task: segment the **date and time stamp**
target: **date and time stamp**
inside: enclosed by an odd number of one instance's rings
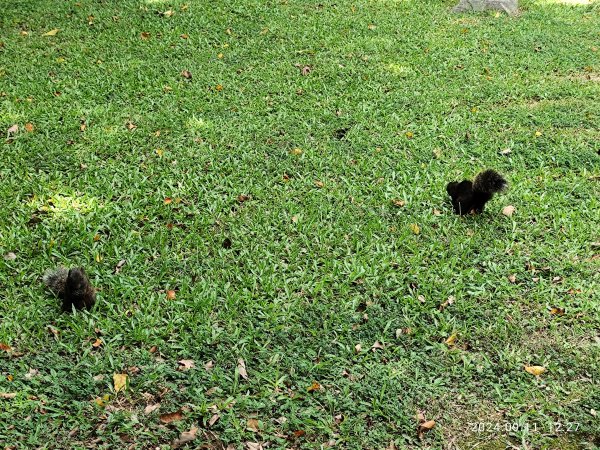
[[[500,434],[513,433],[526,433],[530,434],[541,433],[559,434],[566,433],[575,433],[584,431],[580,423],[576,422],[551,422],[542,424],[534,422],[492,422],[482,421],[480,422],[468,422],[468,428],[471,433]]]

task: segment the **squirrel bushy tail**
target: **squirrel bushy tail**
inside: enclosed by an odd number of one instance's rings
[[[486,203],[492,198],[494,194],[503,190],[507,185],[506,180],[496,171],[489,169],[478,174],[473,181],[467,180],[460,182],[449,182],[446,189],[451,198],[454,212],[461,215],[482,213]]]
[[[83,268],[76,268],[68,269],[64,267],[60,267],[46,272],[43,278],[44,284],[58,296],[63,301],[62,306],[63,311],[71,311],[73,306],[77,309],[91,309],[95,302],[95,290],[88,278]]]
[[[488,169],[478,174],[475,178],[473,182],[473,191],[477,192],[481,192],[489,194],[493,194],[502,191],[507,185],[506,180],[497,172],[491,169]]]

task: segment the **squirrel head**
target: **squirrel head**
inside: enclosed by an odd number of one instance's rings
[[[66,288],[71,292],[83,291],[87,289],[89,282],[84,269],[82,268],[73,268],[69,270],[66,282]]]

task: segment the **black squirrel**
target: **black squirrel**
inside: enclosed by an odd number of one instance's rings
[[[58,296],[62,301],[62,310],[67,312],[71,311],[73,306],[77,309],[91,309],[95,303],[96,293],[83,268],[73,268],[69,269],[62,267],[46,272],[43,278],[43,283]]]
[[[449,182],[446,188],[447,193],[450,195],[454,211],[460,215],[464,215],[472,213],[475,214],[483,212],[486,203],[493,197],[494,193],[500,192],[506,188],[507,184],[506,180],[500,174],[493,170],[489,169],[478,174],[471,183],[470,179],[459,182]]]

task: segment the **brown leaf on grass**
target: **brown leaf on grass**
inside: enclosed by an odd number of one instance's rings
[[[374,352],[379,349],[383,349],[385,348],[383,344],[381,342],[377,341],[372,345],[371,350]]]
[[[184,70],[181,72],[181,76],[182,76],[186,79],[192,80],[192,73],[188,70]]]
[[[433,215],[438,216],[442,215],[442,212],[441,211],[437,209],[433,209]]]
[[[220,416],[218,414],[214,414],[210,419],[208,422],[208,426],[211,427],[220,419]]]
[[[61,30],[57,29],[53,29],[43,34],[42,36],[54,36]]]
[[[10,393],[0,392],[0,399],[12,399],[16,397],[18,395],[15,393]]]
[[[516,282],[516,275],[514,274],[512,274],[508,276],[508,279],[510,283],[515,284]]]
[[[410,228],[413,233],[413,234],[418,235],[420,234],[420,226],[419,228],[418,224],[412,223],[411,225],[410,223]]]
[[[176,297],[176,291],[172,290],[167,290],[166,295],[167,300],[174,300]]]
[[[248,378],[248,375],[246,369],[245,363],[243,359],[239,357],[237,367],[239,375],[245,380],[249,379]]]
[[[542,374],[547,370],[545,367],[541,366],[524,366],[525,371],[537,377],[538,377]]]
[[[504,156],[509,154],[513,152],[512,151],[510,148],[506,148],[506,149],[501,150],[499,153]]]
[[[80,122],[80,131],[83,132],[86,130],[87,126],[85,120],[86,119],[81,119]]]
[[[121,374],[115,373],[114,375],[113,373],[113,378],[114,388],[115,392],[119,392],[123,390],[125,390],[127,384],[128,376],[127,374]]]
[[[103,341],[101,339],[97,338],[92,344],[92,347],[97,349],[98,348],[103,345]]]
[[[564,308],[556,307],[552,307],[550,310],[550,314],[553,315],[564,315],[565,311]]]
[[[189,37],[189,35],[184,33],[185,34],[182,34],[181,33],[180,38],[184,39],[188,39]]]
[[[151,353],[156,353],[158,349],[156,345],[155,345],[153,346],[149,349],[150,354]]]
[[[174,441],[173,442],[171,447],[175,449],[180,447],[183,445],[196,439],[196,436],[198,429],[197,427],[193,427],[188,431],[182,432],[182,433],[179,438]]]
[[[322,181],[318,181],[318,180],[314,182],[315,186],[319,188],[323,188],[324,187],[324,183]]]
[[[405,202],[404,200],[396,199],[392,199],[392,201],[393,205],[397,207],[401,207],[405,206]]]
[[[167,196],[164,200],[164,204],[167,205],[172,203],[172,198],[168,197]]]
[[[183,419],[183,414],[182,410],[178,410],[178,411],[171,413],[169,413],[161,414],[159,418],[162,423],[168,424],[177,421],[179,421]]]
[[[34,125],[32,123],[28,122],[29,123],[26,123],[24,127],[27,132],[33,132],[34,130]]]
[[[50,325],[48,325],[47,328],[50,333],[56,338],[58,338],[60,331],[54,327]]]
[[[2,350],[8,352],[12,351],[11,347],[8,345],[4,343],[0,342],[0,350]]]
[[[317,382],[316,381],[312,383],[310,387],[307,388],[307,391],[310,392],[317,391],[321,389],[321,385]]]
[[[502,214],[508,217],[510,217],[514,214],[515,210],[515,207],[511,205],[507,205],[509,206],[504,207],[502,211]]]
[[[204,368],[206,371],[210,371],[212,370],[214,366],[214,362],[212,360],[210,361],[209,361],[204,364]]]
[[[240,204],[245,202],[251,199],[252,198],[248,195],[244,194],[240,194],[237,198],[237,200]]]
[[[18,124],[15,124],[13,125],[7,129],[8,136],[9,135],[14,134],[18,132],[19,128]]]
[[[392,440],[385,449],[386,450],[397,450],[397,448],[394,441]]]
[[[141,32],[140,37],[142,38],[140,39],[146,40],[150,38],[151,34],[148,32]]]
[[[430,420],[419,424],[417,431],[418,431],[418,435],[419,439],[423,439],[424,434],[434,428],[436,424],[434,420]]]
[[[445,302],[440,305],[439,309],[442,310],[449,306],[453,304],[455,300],[455,297],[453,296],[449,296]]]
[[[17,257],[15,253],[13,252],[7,252],[3,257],[4,260],[7,261],[12,261],[16,260]]]
[[[131,131],[137,128],[137,127],[133,122],[129,121],[126,125],[127,129]]]
[[[254,418],[251,418],[247,420],[247,422],[246,429],[253,432],[259,432],[259,425],[258,420]]]
[[[178,361],[179,367],[176,369],[179,371],[186,371],[190,369],[195,367],[195,362],[192,360],[180,360]]]
[[[245,447],[246,445],[247,450],[263,450],[263,446],[259,443],[249,442],[245,442]]]
[[[220,92],[221,91],[223,90],[223,86],[220,84],[218,84],[215,86],[215,90]]]
[[[148,415],[160,408],[161,404],[159,403],[155,403],[157,404],[151,404],[146,406],[144,410],[144,414]]]
[[[124,259],[123,259],[119,261],[115,267],[113,274],[117,274],[121,271],[122,267],[126,264],[126,260]]]
[[[362,347],[360,343],[355,345],[355,351],[357,354],[361,352],[362,351]]]

